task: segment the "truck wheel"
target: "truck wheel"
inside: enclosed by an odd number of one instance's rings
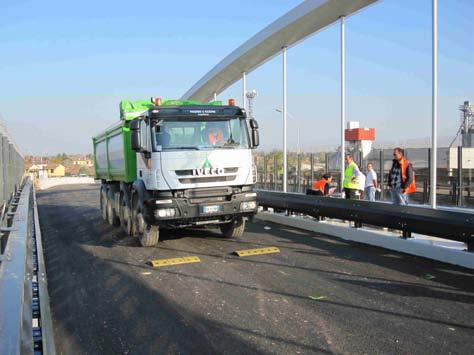
[[[144,247],[153,247],[158,244],[159,236],[159,230],[158,226],[154,226],[150,225],[146,222],[140,206],[137,206],[138,202],[137,200],[134,200],[132,212],[132,217],[133,221],[132,228],[132,235],[139,238],[140,244]]]
[[[114,204],[113,198],[113,194],[111,191],[108,195],[107,202],[106,200],[107,218],[108,222],[110,225],[117,226],[120,224],[120,221],[115,210],[113,206]]]
[[[147,226],[144,232],[140,234],[139,238],[140,242],[143,247],[154,247],[158,244],[159,238],[159,230],[158,226]]]
[[[120,223],[122,227],[127,234],[128,235],[132,235],[132,223],[131,210],[127,204],[124,197],[123,196],[121,203],[120,219]]]
[[[245,221],[242,217],[238,217],[231,222],[220,226],[221,232],[225,238],[240,238],[243,234],[245,227]]]
[[[100,197],[100,201],[101,211],[102,217],[104,221],[107,221],[107,198],[106,187],[104,186],[101,187]]]

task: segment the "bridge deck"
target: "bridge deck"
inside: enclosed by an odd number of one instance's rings
[[[194,230],[166,233],[158,248],[148,249],[139,247],[137,241],[123,236],[121,231],[102,222],[98,206],[98,186],[74,186],[55,188],[38,194],[39,211],[43,234],[51,300],[58,353],[72,354],[89,353],[258,353],[420,353],[474,353],[474,318],[474,272],[444,264],[289,228],[261,223],[250,224],[244,238],[235,241],[222,239],[213,231]],[[181,265],[152,269],[144,263],[150,259],[177,257],[195,255],[201,258],[201,263]],[[230,254],[237,249],[257,248],[263,246],[277,246],[282,253],[239,258]]]

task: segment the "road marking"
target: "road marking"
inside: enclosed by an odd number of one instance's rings
[[[195,256],[187,256],[185,257],[172,258],[166,259],[162,259],[150,260],[149,263],[152,267],[159,267],[173,265],[192,263],[196,263],[200,262],[200,261],[199,257]]]
[[[267,254],[272,253],[279,253],[280,251],[278,248],[274,247],[267,247],[265,248],[252,249],[240,250],[236,250],[234,253],[241,257],[253,255]]]
[[[310,299],[317,300],[322,300],[327,298],[324,296],[309,296]]]

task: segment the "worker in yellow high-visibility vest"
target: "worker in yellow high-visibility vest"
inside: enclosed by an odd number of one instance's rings
[[[358,192],[359,188],[359,184],[358,177],[361,173],[356,163],[355,163],[351,154],[347,154],[345,158],[347,165],[344,174],[343,186],[345,194],[345,199],[359,199],[359,195]]]

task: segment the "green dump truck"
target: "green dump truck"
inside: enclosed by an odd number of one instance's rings
[[[255,214],[257,209],[256,194],[253,190],[256,174],[251,151],[259,145],[258,125],[255,119],[247,117],[245,110],[230,103],[225,105],[218,101],[207,103],[189,101],[152,99],[151,101],[121,101],[120,106],[121,120],[93,138],[96,178],[101,180],[100,205],[103,219],[113,225],[121,225],[128,234],[139,239],[143,246],[154,246],[158,243],[160,229],[179,228],[198,226],[218,226],[225,237],[239,237],[243,233],[246,220]]]

